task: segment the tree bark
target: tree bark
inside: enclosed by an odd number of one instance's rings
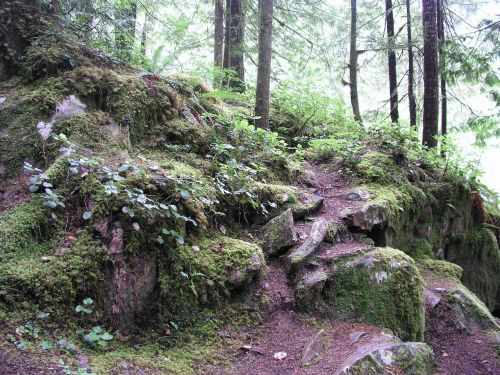
[[[224,43],[224,52],[223,67],[224,69],[228,69],[230,64],[230,37],[231,19],[231,15],[230,11],[231,7],[231,0],[226,0],[225,13],[225,20]]]
[[[396,61],[396,55],[394,49],[395,42],[394,37],[394,24],[393,7],[392,0],[385,0],[386,8],[386,23],[387,27],[388,49],[388,67],[389,77],[390,99],[390,114],[392,123],[397,123],[399,119],[398,106],[398,95],[397,88],[398,84],[397,80]]]
[[[214,45],[214,63],[215,67],[222,68],[223,66],[223,60],[224,38],[224,6],[222,0],[215,0],[215,10]]]
[[[437,26],[437,11],[436,0],[422,0],[423,12],[424,54],[424,93],[423,116],[423,145],[429,147],[437,147],[438,123],[439,106],[438,89],[438,49]]]
[[[361,123],[362,121],[359,104],[357,82],[357,67],[358,53],[356,49],[357,23],[357,7],[356,0],[351,0],[351,23],[350,46],[349,73],[350,73],[350,92],[351,104],[355,120]]]
[[[257,126],[264,128],[269,128],[270,87],[271,66],[272,54],[272,40],[273,18],[273,0],[259,0],[259,44],[258,67],[257,79],[256,96],[255,115],[260,117],[257,121]]]
[[[444,30],[444,11],[443,0],[437,0],[437,27],[439,46],[439,64],[442,70],[445,65],[444,51],[443,51],[445,39]],[[441,135],[446,136],[447,132],[447,107],[446,86],[446,82],[442,72],[440,74],[441,104]]]
[[[230,41],[229,60],[230,68],[235,71],[237,78],[230,79],[229,85],[236,91],[241,92],[245,91],[244,74],[245,76],[244,63],[244,43],[245,21],[245,14],[243,4],[243,0],[231,0],[230,13],[231,14]]]
[[[408,51],[408,94],[409,104],[410,126],[415,129],[417,128],[416,115],[416,101],[414,91],[414,61],[412,33],[411,18],[411,13],[410,0],[406,0],[407,27]]]

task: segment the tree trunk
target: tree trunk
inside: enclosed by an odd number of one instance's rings
[[[423,116],[423,145],[429,147],[437,147],[438,123],[439,106],[438,89],[438,49],[437,26],[437,13],[436,0],[422,0],[423,12],[424,54],[424,93]]]
[[[437,0],[437,27],[439,46],[439,60],[441,68],[443,70],[445,61],[443,49],[445,40],[444,29],[444,11],[443,0]],[[441,71],[440,87],[441,89],[441,135],[446,136],[447,132],[447,107],[446,86],[446,82]]]
[[[255,115],[260,117],[257,121],[257,126],[264,128],[269,128],[270,86],[271,65],[272,55],[272,40],[273,18],[273,0],[259,0],[259,47],[256,98]]]
[[[224,52],[223,67],[224,69],[228,69],[230,64],[230,37],[231,19],[231,15],[230,11],[231,7],[231,0],[226,0],[225,13],[225,23],[224,42],[225,40],[224,47]]]
[[[151,29],[151,25],[153,21],[153,20],[149,12],[146,12],[145,17],[145,19],[141,35],[141,55],[146,58],[147,50],[147,44],[149,36],[149,33]]]
[[[83,0],[82,3],[82,10],[84,14],[85,22],[85,32],[88,34],[84,36],[87,40],[90,39],[90,35],[89,35],[92,30],[93,26],[93,5],[92,0]]]
[[[396,57],[394,49],[395,42],[394,37],[394,21],[392,0],[385,0],[386,8],[386,22],[387,26],[388,48],[388,68],[389,76],[390,98],[390,114],[392,123],[397,123],[399,119],[398,106],[398,95],[397,88],[398,84],[397,80],[396,61]]]
[[[359,105],[357,85],[357,64],[358,54],[356,48],[356,36],[357,32],[356,28],[357,20],[357,15],[356,0],[351,0],[351,25],[350,48],[350,58],[349,62],[350,82],[350,92],[351,104],[355,120],[361,123],[362,121]]]
[[[414,91],[414,62],[412,33],[411,18],[411,13],[410,0],[406,0],[407,27],[408,51],[408,95],[409,105],[410,125],[415,129],[417,128],[416,117],[416,101]]]
[[[40,22],[42,17],[50,17],[46,13],[41,1],[37,0],[14,1],[12,0],[0,0],[0,81],[7,79],[11,76],[19,73],[19,65],[20,58],[25,52],[31,41],[41,30]]]
[[[244,42],[245,20],[245,16],[243,4],[243,0],[231,0],[230,15],[231,13],[230,41],[229,60],[230,68],[235,71],[237,78],[230,79],[229,85],[236,91],[241,92],[245,91],[244,74]]]
[[[215,67],[222,68],[223,64],[223,59],[224,37],[224,8],[222,0],[215,0],[215,16],[214,39],[214,63]]]
[[[115,26],[115,45],[118,51],[119,57],[124,60],[130,60],[134,45],[136,29],[137,3],[134,0],[127,8],[119,8],[115,13],[115,21],[117,20],[121,23]]]

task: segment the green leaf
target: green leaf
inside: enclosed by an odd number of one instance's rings
[[[190,195],[189,191],[185,190],[181,190],[180,193],[182,198],[185,199],[189,198],[190,196]]]
[[[89,298],[87,298],[83,300],[83,304],[88,305],[92,305],[94,303],[93,299]]]
[[[84,220],[89,220],[91,218],[92,214],[90,211],[87,211],[82,214],[84,215],[82,215]]]
[[[115,337],[109,333],[109,332],[105,332],[101,335],[101,339],[106,341],[110,341]]]

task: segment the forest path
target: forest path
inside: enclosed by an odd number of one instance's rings
[[[360,208],[363,202],[349,197],[353,187],[335,171],[314,165],[306,165],[307,181],[296,186],[305,193],[313,194],[323,199],[323,204],[318,211],[295,223],[295,228],[300,242],[283,256],[269,259],[267,273],[260,283],[261,292],[266,294],[270,300],[268,310],[264,312],[264,323],[249,332],[241,333],[237,340],[243,344],[230,354],[237,359],[229,373],[244,375],[333,374],[340,370],[342,364],[352,353],[379,348],[390,341],[380,328],[359,324],[353,324],[325,319],[316,319],[299,313],[295,302],[293,285],[327,268],[324,261],[339,256],[369,250],[371,246],[361,242],[343,226],[342,214],[346,210],[355,210]],[[292,276],[287,272],[286,257],[307,240],[315,223],[323,220],[330,223],[336,223],[344,229],[334,244],[323,241],[297,269]]]

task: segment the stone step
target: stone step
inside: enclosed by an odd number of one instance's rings
[[[304,264],[308,258],[312,256],[322,243],[327,232],[330,223],[326,220],[321,218],[314,222],[306,239],[301,245],[291,250],[288,255],[285,256],[284,260],[285,266],[289,274],[294,274],[298,270],[300,266]]]

